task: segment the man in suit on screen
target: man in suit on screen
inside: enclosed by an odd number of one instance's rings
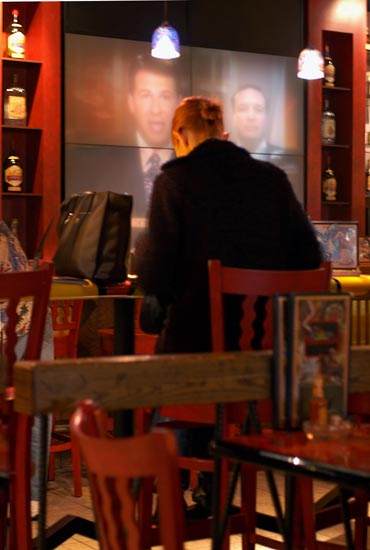
[[[161,165],[174,156],[171,140],[171,124],[174,111],[180,99],[180,93],[178,87],[177,69],[176,60],[162,60],[154,58],[149,55],[139,55],[134,58],[129,71],[129,91],[127,99],[129,110],[135,120],[135,141],[139,148],[136,163],[138,173],[135,184],[134,195],[134,210],[144,215],[149,204],[153,182],[155,177],[158,173]]]

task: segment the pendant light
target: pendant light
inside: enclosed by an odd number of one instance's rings
[[[161,26],[155,29],[152,36],[151,55],[156,58],[163,59],[172,59],[180,57],[180,46],[178,32],[168,24],[167,17],[167,0],[164,0],[164,21]]]
[[[324,60],[322,54],[319,50],[311,48],[305,48],[300,54],[298,60],[298,71],[297,76],[302,79],[311,80],[322,78],[324,77]]]

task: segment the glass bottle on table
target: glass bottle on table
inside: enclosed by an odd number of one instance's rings
[[[315,375],[313,380],[312,387],[312,394],[310,402],[310,422],[314,424],[326,425],[328,422],[328,403],[324,393],[324,378],[320,372]]]

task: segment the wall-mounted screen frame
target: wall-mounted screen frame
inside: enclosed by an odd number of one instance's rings
[[[296,59],[283,56],[201,48],[182,47],[180,59],[167,64],[166,71],[155,70],[152,77],[135,66],[139,58],[148,63],[150,44],[146,42],[66,33],[65,38],[65,196],[89,190],[94,191],[112,190],[119,193],[127,192],[133,195],[133,242],[145,223],[145,215],[149,204],[151,183],[148,173],[159,169],[159,165],[174,157],[171,143],[170,124],[175,106],[185,95],[205,95],[217,98],[223,103],[226,131],[230,132],[230,139],[245,147],[256,157],[276,164],[286,171],[299,201],[304,202],[303,84],[296,76]]]

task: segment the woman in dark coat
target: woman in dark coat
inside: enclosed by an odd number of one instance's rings
[[[161,173],[155,180],[149,214],[149,227],[136,249],[136,265],[140,283],[147,294],[155,295],[167,309],[166,318],[158,341],[157,352],[164,353],[207,351],[211,349],[208,297],[207,260],[215,257],[227,266],[267,269],[305,269],[316,268],[322,263],[319,245],[307,216],[296,198],[285,173],[274,165],[255,159],[245,150],[226,140],[221,107],[216,101],[203,97],[188,97],[183,100],[175,112],[172,128],[172,138],[177,158],[163,165]],[[239,312],[229,312],[237,330]]]

